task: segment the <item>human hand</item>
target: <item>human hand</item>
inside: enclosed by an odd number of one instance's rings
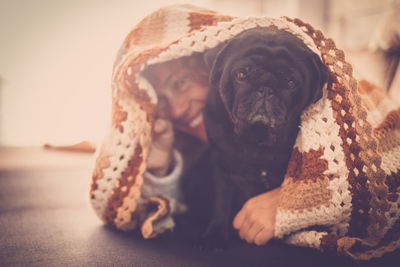
[[[172,159],[172,151],[174,139],[174,132],[172,124],[170,121],[164,119],[156,118],[153,127],[153,132],[151,149],[147,161],[147,168],[149,172],[158,177],[162,177],[166,176],[170,167]]]
[[[249,199],[235,217],[233,223],[234,228],[238,230],[240,238],[244,240],[248,243],[253,243],[259,246],[264,245],[271,239],[273,238],[274,232],[276,211],[279,203],[280,195],[280,186],[272,191],[266,192]]]

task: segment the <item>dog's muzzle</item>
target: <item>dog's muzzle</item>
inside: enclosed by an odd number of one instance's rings
[[[277,97],[272,88],[265,86],[258,89],[256,95],[257,99],[247,118],[249,125],[259,124],[263,124],[267,127],[273,129],[278,128],[286,122],[287,108],[278,97]]]

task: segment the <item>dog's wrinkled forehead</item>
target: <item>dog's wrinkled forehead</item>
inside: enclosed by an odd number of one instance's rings
[[[291,33],[284,30],[266,27],[259,27],[257,28],[250,29],[243,32],[234,37],[229,45],[228,50],[236,52],[231,54],[236,58],[245,56],[248,54],[256,54],[262,51],[263,55],[268,55],[272,57],[278,57],[285,53],[296,55],[296,57],[306,57],[313,53],[304,43],[303,41]]]

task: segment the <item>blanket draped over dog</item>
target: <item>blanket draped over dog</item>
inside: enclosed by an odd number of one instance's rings
[[[231,38],[246,29],[257,27],[271,27],[285,30],[299,37],[309,48],[320,56],[330,73],[329,81],[324,88],[322,99],[304,111],[299,132],[283,184],[280,202],[276,217],[275,236],[292,244],[332,251],[358,259],[369,259],[393,251],[400,246],[400,105],[389,98],[384,92],[365,82],[360,84],[353,76],[351,65],[346,61],[344,53],[336,47],[333,41],[311,26],[297,19],[247,18],[236,18],[188,5],[178,5],[163,8],[147,16],[129,33],[120,49],[113,69],[112,86],[112,126],[102,145],[98,148],[90,192],[92,206],[104,223],[122,230],[140,229],[144,238],[151,238],[174,226],[172,215],[177,207],[175,200],[160,196],[145,199],[141,198],[141,188],[151,141],[151,135],[154,111],[157,101],[157,97],[150,83],[141,75],[141,71],[149,65],[205,51]]]

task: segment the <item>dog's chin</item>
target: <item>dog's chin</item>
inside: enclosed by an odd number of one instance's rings
[[[278,141],[279,136],[278,131],[277,131],[266,124],[262,122],[254,122],[256,123],[249,124],[243,129],[239,135],[241,136],[242,140],[243,140],[247,143],[253,144],[258,146],[269,147],[276,145]]]

